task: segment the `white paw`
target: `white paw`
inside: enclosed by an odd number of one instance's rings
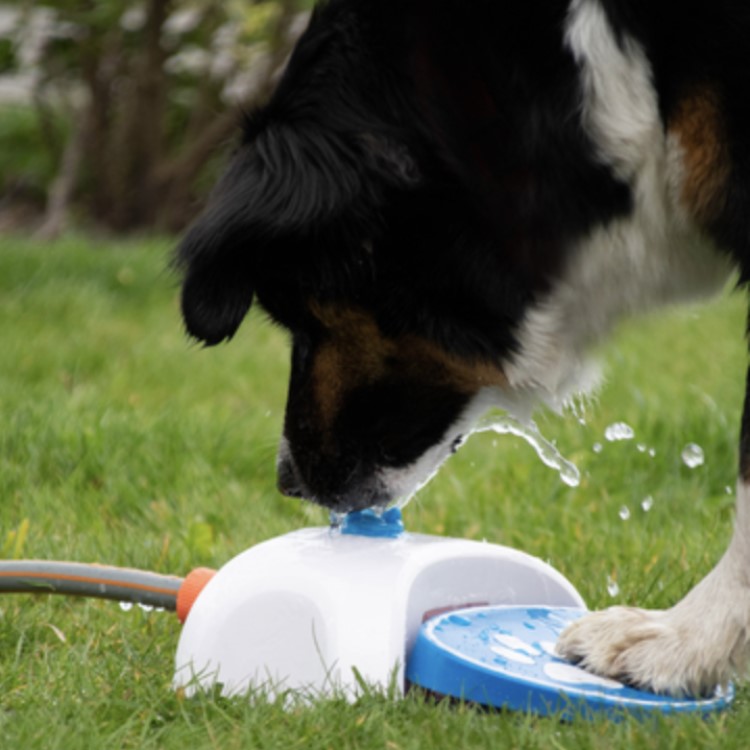
[[[590,614],[569,626],[562,634],[556,646],[559,655],[598,675],[615,679],[645,690],[677,696],[705,696],[713,693],[717,685],[724,684],[730,679],[740,629],[730,621],[724,632],[711,631],[711,618],[700,612],[691,612],[692,617],[684,617],[686,608],[679,605],[671,610],[655,611],[618,607]]]

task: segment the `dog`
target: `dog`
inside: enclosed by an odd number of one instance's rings
[[[525,415],[537,403],[557,407],[590,385],[589,352],[622,318],[657,306],[711,295],[738,273],[740,286],[750,279],[750,58],[750,6],[727,0],[531,0],[511,4],[490,0],[330,0],[315,10],[268,104],[244,118],[241,141],[201,216],[187,232],[176,254],[182,277],[182,311],[188,333],[210,346],[232,338],[254,300],[292,337],[291,377],[277,469],[280,490],[341,512],[388,504],[413,493],[464,440],[480,415],[495,404]],[[559,654],[598,674],[672,695],[706,695],[746,669],[750,651],[750,397],[742,419],[735,528],[729,548],[713,570],[675,606],[662,612],[618,607],[590,614],[562,633]]]

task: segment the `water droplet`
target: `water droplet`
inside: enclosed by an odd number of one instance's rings
[[[578,486],[580,482],[580,472],[574,464],[563,457],[555,446],[541,435],[534,421],[523,423],[513,417],[490,415],[478,423],[475,432],[492,431],[499,435],[511,434],[522,438],[533,447],[539,457],[545,465],[556,470],[565,484],[572,487]]]
[[[704,453],[701,447],[694,443],[689,443],[684,448],[681,454],[682,461],[687,467],[692,469],[703,465],[705,458]]]
[[[643,499],[641,503],[641,507],[644,512],[649,512],[653,506],[654,502],[653,497],[649,495]]]
[[[586,410],[586,404],[583,398],[573,398],[566,404],[580,425],[585,426],[586,424],[585,416]]]
[[[119,604],[120,609],[125,612],[129,611],[133,608],[133,604],[132,602],[124,601],[120,601]]]
[[[619,509],[619,516],[621,520],[626,521],[630,519],[631,515],[630,509],[624,505]]]
[[[607,576],[607,591],[610,597],[614,598],[619,594],[620,590],[618,583],[611,576]]]
[[[602,452],[603,448],[602,444],[598,442],[592,446],[592,449],[595,454],[599,454]]]
[[[634,438],[635,433],[632,427],[623,422],[618,422],[612,424],[607,427],[604,434],[606,439],[611,442],[629,440]]]

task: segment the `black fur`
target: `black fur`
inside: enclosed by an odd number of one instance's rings
[[[333,1],[318,9],[267,109],[248,120],[243,141],[205,216],[189,234],[179,253],[188,278],[183,303],[188,331],[211,344],[233,335],[254,290],[272,316],[291,328],[300,322],[299,295],[354,301],[372,308],[387,333],[419,333],[462,355],[498,358],[514,347],[513,329],[529,302],[546,289],[565,256],[568,241],[630,206],[628,189],[597,161],[576,117],[581,101],[575,64],[560,42],[565,2],[530,4],[509,13],[506,5],[479,1],[470,11],[460,3]]]

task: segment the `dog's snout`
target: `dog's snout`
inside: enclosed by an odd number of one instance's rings
[[[373,472],[365,469],[361,462],[351,463],[342,458],[330,459],[318,455],[314,461],[298,463],[293,455],[285,438],[281,444],[277,461],[277,485],[280,492],[286,496],[304,498],[338,512],[348,512],[376,506],[385,506],[392,499]]]

